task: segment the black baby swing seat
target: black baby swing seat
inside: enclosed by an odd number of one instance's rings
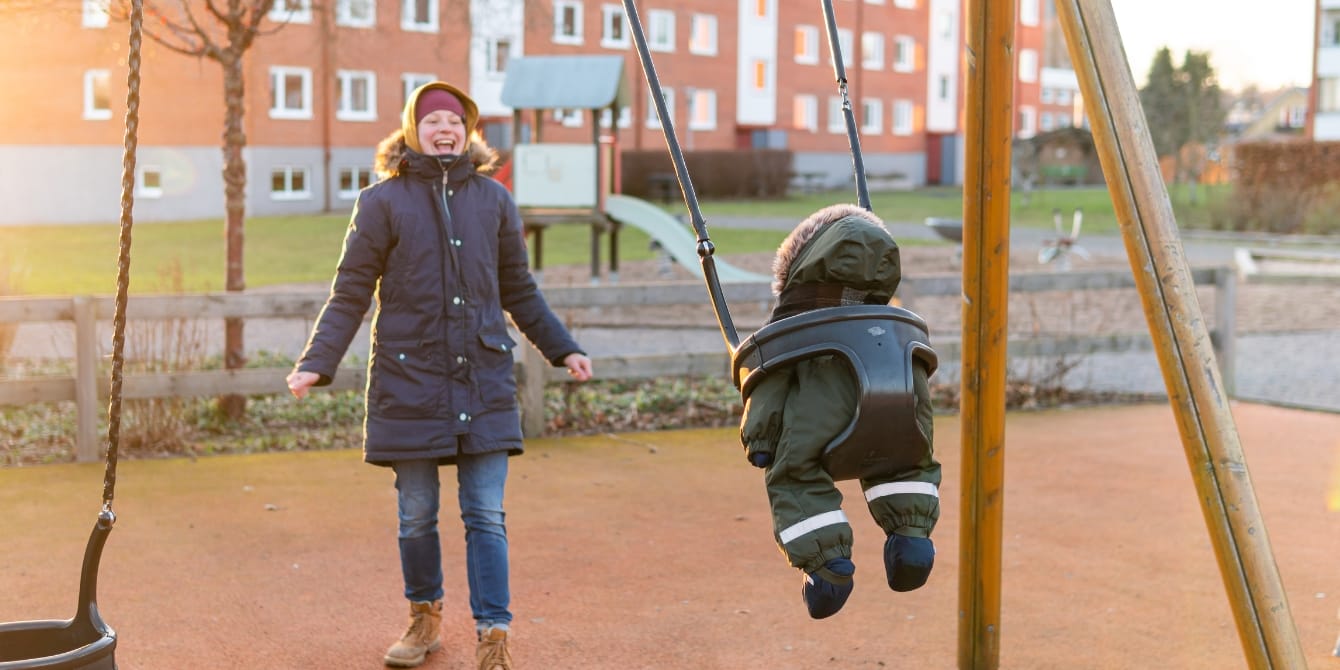
[[[731,319],[713,262],[714,247],[708,236],[686,164],[642,28],[634,0],[623,0],[624,10],[698,241],[698,250],[708,291],[723,335],[730,350],[733,381],[746,400],[765,374],[789,364],[821,355],[840,355],[860,385],[858,407],[847,427],[824,448],[823,463],[834,481],[899,473],[915,467],[931,449],[916,421],[916,400],[913,383],[915,366],[925,366],[928,378],[938,366],[938,359],[930,344],[925,322],[912,311],[889,305],[857,305],[822,308],[793,315],[765,325],[741,342]],[[864,210],[871,210],[856,123],[848,92],[832,0],[821,1],[849,139],[859,204]]]
[[[891,474],[912,469],[921,461],[929,448],[924,439],[910,439],[922,434],[916,420],[916,399],[913,386],[914,366],[924,366],[928,377],[938,368],[938,357],[930,345],[926,324],[917,314],[899,307],[882,305],[855,305],[823,308],[797,314],[766,325],[742,341],[731,357],[733,381],[745,399],[769,372],[808,358],[834,354],[843,360],[858,383],[858,406],[847,427],[826,446],[822,458],[826,470],[835,481]]]

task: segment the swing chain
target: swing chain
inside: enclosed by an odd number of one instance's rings
[[[127,303],[128,299],[136,159],[143,24],[143,0],[131,0],[127,85],[128,85],[122,180],[120,231],[118,251],[118,268],[113,325],[110,402],[109,406],[108,443],[103,490],[102,520],[109,525],[116,520],[112,508],[116,478],[122,411],[122,394]]]

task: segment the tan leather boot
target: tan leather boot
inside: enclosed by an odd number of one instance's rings
[[[491,628],[481,632],[477,650],[477,656],[478,670],[513,670],[512,660],[506,645],[507,631],[499,628]]]
[[[431,602],[410,602],[410,616],[408,628],[399,640],[389,648],[384,658],[385,665],[395,667],[416,667],[425,661],[427,654],[440,648],[439,634],[441,621],[442,600],[438,600]]]

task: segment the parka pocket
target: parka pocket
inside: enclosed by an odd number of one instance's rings
[[[515,341],[505,332],[499,333],[480,333],[479,340],[482,349],[477,379],[481,402],[486,409],[504,409],[516,405],[516,380],[513,372]]]
[[[433,343],[416,340],[381,340],[374,343],[368,393],[369,410],[387,418],[425,418],[435,415],[446,381],[445,366]]]

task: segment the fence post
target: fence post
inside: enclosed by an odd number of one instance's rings
[[[520,406],[523,437],[528,438],[538,437],[543,434],[545,427],[544,396],[545,375],[548,362],[540,352],[523,340],[518,346],[520,353],[520,371],[518,375],[518,401]]]
[[[89,462],[101,459],[97,433],[99,409],[97,387],[97,321],[96,300],[90,296],[74,296],[72,300],[75,331],[75,394],[77,425],[76,438],[76,461]]]
[[[1212,333],[1212,342],[1216,349],[1225,391],[1229,398],[1235,397],[1236,389],[1235,381],[1236,359],[1235,361],[1237,275],[1233,268],[1229,267],[1216,268],[1215,275],[1216,296],[1215,305],[1215,327]]]

